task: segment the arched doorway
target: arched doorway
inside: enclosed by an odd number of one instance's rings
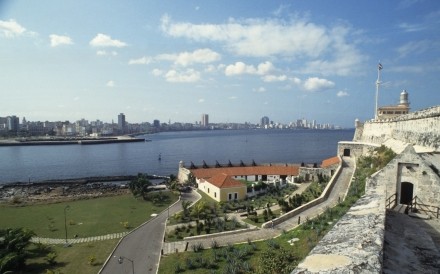
[[[350,157],[350,149],[346,149],[348,148],[344,149],[343,154],[343,156]]]
[[[414,185],[411,183],[407,182],[403,182],[401,183],[400,196],[400,204],[410,204],[413,198],[413,189]]]

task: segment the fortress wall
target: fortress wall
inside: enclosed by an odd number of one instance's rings
[[[366,192],[335,225],[323,238],[304,260],[298,266],[291,274],[321,273],[381,273],[382,268],[386,210],[385,205],[385,185],[379,183],[385,175],[380,172],[372,176],[368,183],[369,187]]]
[[[404,115],[392,119],[375,121],[376,120],[366,121],[363,125],[359,123],[356,129],[354,141],[380,144],[391,138],[415,145],[427,147],[440,151],[440,106],[434,107]]]

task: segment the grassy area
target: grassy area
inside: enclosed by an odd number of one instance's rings
[[[93,274],[97,273],[102,266],[109,255],[116,245],[119,239],[115,239],[109,240],[88,243],[76,244],[66,248],[62,246],[49,246],[41,247],[35,246],[30,250],[33,255],[31,259],[27,260],[26,265],[26,273],[72,273]],[[49,264],[46,259],[48,253],[53,253],[57,254],[54,264]],[[92,258],[94,259],[93,263],[91,263]]]
[[[178,199],[178,195],[168,192],[169,198],[160,203],[155,203],[134,198],[131,194],[116,196],[49,204],[35,205],[19,207],[4,204],[0,205],[0,220],[5,220],[0,223],[0,228],[8,228],[23,227],[33,230],[39,237],[60,238],[65,238],[64,219],[64,211],[66,210],[68,238],[72,238],[74,234],[83,237],[102,235],[119,232],[128,231],[141,224],[151,218],[151,214],[161,212],[170,204]],[[66,208],[67,204],[70,208]]]

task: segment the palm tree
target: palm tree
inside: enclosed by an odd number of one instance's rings
[[[184,218],[188,217],[189,213],[189,206],[191,205],[191,201],[187,201],[183,200],[182,201],[183,214]]]
[[[31,243],[30,241],[33,236],[35,236],[34,232],[30,230],[22,228],[10,228],[6,229],[0,229],[0,273],[4,273],[8,271],[15,271],[22,270],[25,264],[26,259],[29,255],[26,249]]]
[[[129,187],[135,197],[142,197],[145,201],[147,198],[147,194],[149,191],[149,186],[151,186],[152,185],[148,178],[146,174],[143,174],[139,173],[136,179],[131,181],[129,184]]]

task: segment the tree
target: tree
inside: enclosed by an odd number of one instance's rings
[[[31,243],[30,241],[33,236],[35,236],[34,232],[30,230],[22,228],[10,228],[6,229],[0,229],[0,273],[4,273],[8,271],[15,271],[22,270],[25,265],[26,258],[30,255],[26,249]]]
[[[153,185],[152,184],[148,179],[147,175],[139,173],[136,179],[131,181],[129,184],[129,188],[135,197],[141,197],[145,200],[149,199],[148,198],[147,195],[149,191],[149,186]]]

